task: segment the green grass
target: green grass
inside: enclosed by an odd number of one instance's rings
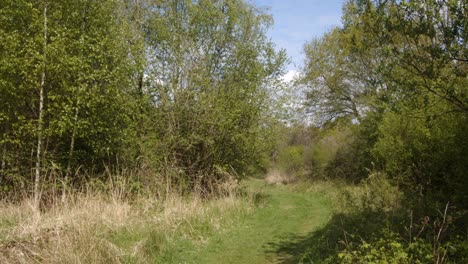
[[[206,200],[196,197],[182,197],[175,195],[165,200],[157,200],[148,198],[132,201],[106,199],[102,196],[77,195],[71,204],[59,204],[37,216],[27,200],[19,204],[0,203],[0,263],[154,263],[297,263],[299,259],[310,247],[309,238],[327,224],[331,216],[332,207],[324,191],[333,191],[336,187],[318,184],[297,183],[289,185],[266,185],[262,179],[249,179],[244,182],[245,188],[244,195],[233,194]]]
[[[298,256],[308,249],[294,248],[290,250],[283,250],[278,254],[278,250],[284,244],[289,244],[314,231],[326,224],[331,215],[331,207],[328,202],[325,194],[317,191],[308,191],[303,187],[292,185],[265,185],[262,180],[250,179],[246,183],[250,192],[256,193],[258,206],[253,213],[245,215],[225,232],[211,236],[207,245],[198,247],[196,251],[184,252],[180,259],[182,263],[284,263],[295,262]]]

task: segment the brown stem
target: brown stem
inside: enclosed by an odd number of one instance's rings
[[[0,168],[0,185],[2,182],[4,177],[4,173],[6,166],[6,143],[4,143],[3,146],[2,156]]]
[[[76,134],[79,109],[78,104],[75,109],[75,113],[73,121],[73,127],[70,146],[66,171],[63,183],[62,198],[62,202],[65,202],[66,196],[66,192],[67,186],[71,171],[71,166],[73,155],[75,143]]]

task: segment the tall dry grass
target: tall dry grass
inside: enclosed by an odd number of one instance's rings
[[[28,197],[15,204],[0,201],[0,263],[154,263],[158,256],[156,251],[169,246],[164,244],[176,237],[201,245],[206,244],[209,239],[209,232],[221,232],[233,221],[252,207],[249,199],[239,196],[233,184],[226,184],[224,194],[207,199],[195,194],[183,197],[177,193],[168,192],[163,199],[148,193],[131,198],[126,195],[126,184],[119,184],[112,187],[111,191],[103,192],[89,187],[85,192],[70,192],[64,202],[56,202],[41,212],[35,210],[33,200]],[[163,237],[155,241],[154,234]]]
[[[296,176],[297,175],[295,175],[291,173],[287,173],[282,170],[278,169],[270,169],[265,176],[265,182],[268,184],[288,184],[296,182],[298,180]]]

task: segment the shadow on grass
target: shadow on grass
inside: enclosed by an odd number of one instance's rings
[[[269,194],[262,192],[256,192],[252,194],[252,199],[255,206],[259,206],[269,203],[267,202],[271,200],[271,194]]]
[[[248,186],[243,186],[237,190],[237,194],[242,197],[249,198],[250,198],[254,205],[256,206],[260,206],[268,203],[271,199],[272,195],[266,191],[262,190],[255,190]]]
[[[373,214],[351,215],[338,214],[333,216],[327,224],[321,228],[305,235],[294,235],[292,234],[278,242],[268,243],[265,250],[267,254],[275,255],[279,263],[287,264],[298,263],[322,263],[329,259],[334,264],[333,258],[344,249],[346,244],[357,239],[349,234],[359,234],[359,239],[367,237],[385,226],[384,221],[377,220],[378,216]]]

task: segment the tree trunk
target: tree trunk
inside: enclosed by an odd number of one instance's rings
[[[75,113],[73,121],[73,127],[71,139],[70,147],[67,165],[66,171],[63,183],[62,198],[62,202],[65,202],[66,196],[66,191],[68,183],[68,180],[70,176],[71,170],[71,165],[73,156],[75,141],[77,126],[78,117],[79,111],[79,106],[77,105],[75,109]],[[79,105],[79,100],[78,103]]]
[[[37,209],[39,208],[40,192],[39,188],[40,184],[41,172],[41,151],[42,147],[43,125],[43,120],[44,112],[43,114],[44,102],[44,90],[46,75],[46,62],[47,32],[47,3],[44,3],[43,9],[44,23],[43,55],[42,66],[41,78],[40,85],[39,110],[38,123],[37,142],[36,155],[35,178],[34,185],[34,198],[35,208]]]
[[[6,143],[3,144],[2,156],[0,168],[0,184],[2,183],[4,176],[4,174],[6,166]]]

